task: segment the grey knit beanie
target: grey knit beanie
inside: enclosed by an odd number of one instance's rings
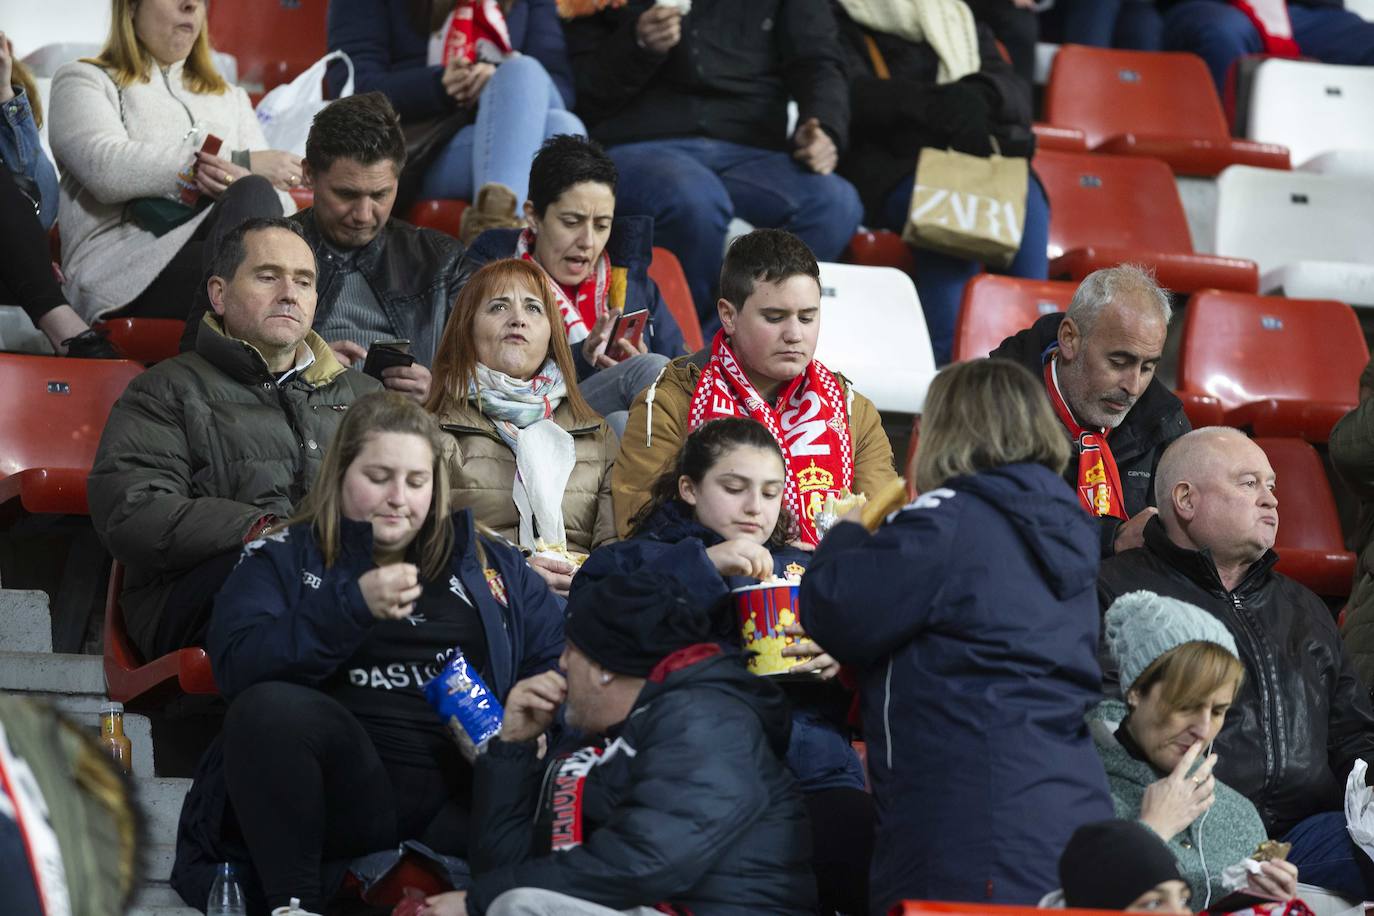
[[[1116,599],[1106,613],[1104,638],[1120,673],[1120,685],[1123,693],[1133,685],[1145,669],[1162,655],[1185,643],[1199,641],[1217,644],[1239,659],[1235,641],[1224,625],[1210,614],[1195,605],[1142,590],[1125,594]]]

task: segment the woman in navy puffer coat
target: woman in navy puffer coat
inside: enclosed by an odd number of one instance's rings
[[[869,771],[879,815],[869,901],[875,914],[904,898],[1031,904],[1058,886],[1057,859],[1076,826],[1112,816],[1108,786],[1082,717],[1101,692],[1097,653],[1099,618],[1095,589],[1098,549],[1094,525],[1059,475],[1069,456],[1068,442],[1038,381],[1023,368],[1002,360],[979,360],[947,368],[934,380],[926,401],[914,476],[923,495],[871,534],[859,524],[840,522],[826,535],[803,579],[800,604],[806,630],[842,663],[858,668]]]

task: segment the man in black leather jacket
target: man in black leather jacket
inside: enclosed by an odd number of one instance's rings
[[[458,268],[464,249],[454,237],[390,217],[406,152],[399,118],[385,96],[377,92],[347,97],[331,104],[316,116],[307,143],[303,177],[314,190],[315,206],[293,215],[316,254],[319,271],[317,286],[318,303],[314,328],[329,344],[344,365],[362,369],[368,348],[381,339],[407,339],[416,364],[385,369],[381,380],[386,387],[422,399],[428,394],[430,374],[428,369],[459,288]],[[198,326],[203,296],[198,298],[181,345],[183,352],[193,347],[192,329]]]
[[[516,683],[506,700],[502,730],[474,764],[472,890],[430,898],[432,916],[500,916],[683,913],[706,916],[815,913],[817,892],[810,869],[811,836],[797,783],[781,761],[791,730],[787,702],[775,685],[748,672],[739,653],[714,642],[707,610],[691,603],[682,585],[664,574],[611,575],[573,595],[569,603],[561,668]],[[561,705],[569,727],[599,739],[587,746],[540,761],[535,740],[551,726]]]
[[[1302,880],[1364,900],[1374,894],[1374,864],[1348,838],[1342,806],[1345,782],[1356,759],[1374,762],[1374,716],[1368,695],[1345,652],[1330,611],[1312,591],[1272,569],[1279,558],[1272,548],[1279,523],[1273,471],[1263,451],[1238,430],[1212,427],[1192,432],[1175,442],[1161,458],[1155,480],[1159,515],[1145,526],[1144,546],[1103,561],[1098,588],[1104,609],[1123,593],[1143,589],[1192,603],[1215,615],[1234,636],[1247,673],[1216,743],[1216,776],[1254,802],[1271,836],[1294,843],[1289,860],[1299,867]]]

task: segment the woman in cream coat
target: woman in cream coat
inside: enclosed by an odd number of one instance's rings
[[[56,72],[52,89],[49,138],[62,176],[59,210],[67,297],[88,321],[115,313],[126,316],[184,318],[218,239],[248,217],[278,215],[295,209],[286,191],[300,182],[300,159],[288,153],[269,150],[245,91],[227,84],[214,68],[207,32],[205,0],[114,0],[110,34],[99,57],[69,63]],[[160,198],[171,204],[183,188],[197,190],[213,204],[160,235],[135,221],[130,205],[141,198]],[[208,133],[223,140],[218,156],[198,152]],[[177,176],[195,165],[194,174],[181,184]]]

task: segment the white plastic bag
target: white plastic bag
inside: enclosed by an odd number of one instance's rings
[[[307,139],[315,114],[327,104],[324,99],[322,86],[328,64],[335,59],[343,60],[348,70],[348,76],[338,98],[350,96],[354,93],[354,74],[352,62],[344,51],[333,51],[323,57],[289,83],[278,86],[265,95],[255,110],[270,149],[289,151],[299,156],[304,156]]]
[[[1347,781],[1344,805],[1348,831],[1356,844],[1374,860],[1374,792],[1366,783],[1367,762],[1362,759],[1357,759],[1352,768]]]

